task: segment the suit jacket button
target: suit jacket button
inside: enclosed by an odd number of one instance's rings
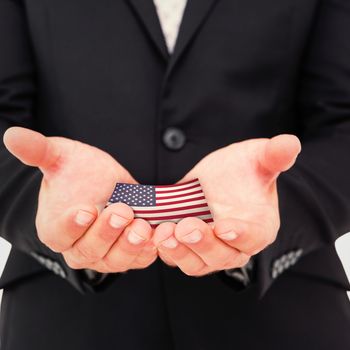
[[[186,139],[184,132],[178,128],[174,127],[170,127],[165,130],[165,131],[163,135],[163,142],[166,147],[171,150],[177,150],[181,149],[185,145]]]

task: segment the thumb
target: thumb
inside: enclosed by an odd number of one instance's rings
[[[3,141],[7,149],[24,164],[39,167],[43,172],[53,166],[56,162],[60,154],[60,150],[58,146],[52,142],[46,137],[40,133],[32,130],[20,127],[12,127],[7,129],[3,137]]]
[[[258,160],[264,173],[266,173],[271,177],[277,177],[279,173],[285,171],[289,169],[293,166],[295,162],[297,157],[301,150],[301,144],[299,140],[296,136],[287,134],[282,134],[284,135],[279,135],[272,138],[267,141],[259,156]]]

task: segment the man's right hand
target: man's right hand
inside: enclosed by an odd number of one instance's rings
[[[137,183],[130,173],[111,156],[105,152],[97,148],[78,141],[60,137],[47,137],[37,132],[19,127],[13,127],[8,129],[4,135],[4,143],[8,150],[24,164],[38,167],[43,174],[39,196],[36,224],[39,239],[53,251],[62,253],[68,265],[74,269],[88,268],[100,272],[121,272],[131,269],[147,267],[157,258],[157,251],[151,240],[152,232],[151,226],[144,219],[134,219],[133,209],[123,203],[115,203],[102,210],[114,189],[116,182]]]

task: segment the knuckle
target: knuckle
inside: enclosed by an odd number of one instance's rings
[[[76,251],[76,255],[80,257],[82,260],[90,262],[95,262],[99,260],[101,258],[94,248],[89,246],[83,245],[77,245],[74,247]]]
[[[128,230],[121,238],[116,250],[113,251],[113,255],[120,255],[124,257],[129,260],[133,260],[141,253],[147,242],[147,241],[141,241],[136,240],[136,244],[130,243],[134,241],[132,236],[132,238],[128,237],[129,233],[129,231]]]
[[[118,235],[116,233],[109,229],[105,229],[107,230],[102,230],[97,234],[101,240],[108,243],[115,240],[116,239]]]
[[[103,262],[107,269],[108,270],[112,272],[124,272],[128,270],[130,268],[125,265],[126,264],[121,264],[120,262],[113,258],[108,256],[104,257]]]

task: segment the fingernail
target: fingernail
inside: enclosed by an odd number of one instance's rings
[[[182,240],[187,243],[196,243],[200,241],[202,237],[202,232],[200,230],[196,229],[195,230],[188,234],[182,237]]]
[[[135,231],[131,230],[130,230],[128,234],[127,238],[130,243],[135,245],[140,244],[140,243],[145,241],[146,239],[137,234]]]
[[[111,214],[110,220],[109,221],[110,225],[114,228],[120,228],[125,226],[128,222],[129,221],[125,218],[115,214]]]
[[[173,237],[171,237],[161,243],[161,245],[167,248],[172,249],[176,248],[178,245],[178,241]]]
[[[235,233],[235,232],[231,230],[231,231],[226,232],[221,234],[218,234],[218,237],[224,240],[233,240],[238,237],[237,233]]]
[[[75,222],[79,225],[81,226],[85,226],[92,222],[93,218],[94,220],[94,215],[88,212],[81,210],[79,210],[75,218]]]

